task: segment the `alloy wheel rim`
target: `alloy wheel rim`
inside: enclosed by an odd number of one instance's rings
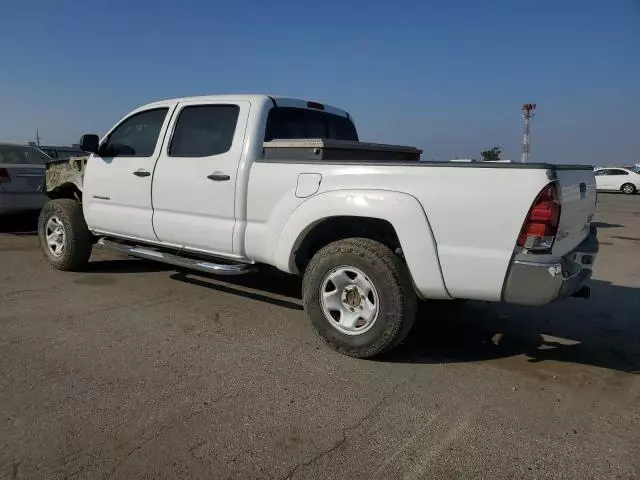
[[[54,256],[59,257],[64,254],[65,246],[65,240],[66,236],[64,226],[57,216],[53,216],[48,220],[45,228],[45,232],[47,244],[50,251]]]

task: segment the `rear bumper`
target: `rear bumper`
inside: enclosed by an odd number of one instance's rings
[[[588,237],[573,251],[566,255],[562,259],[548,262],[539,262],[527,260],[515,260],[512,265],[508,274],[503,294],[503,302],[527,305],[542,305],[550,303],[555,300],[568,297],[579,291],[591,277],[593,264],[596,258],[599,248],[596,228],[592,226]]]

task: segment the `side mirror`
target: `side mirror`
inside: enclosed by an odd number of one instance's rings
[[[99,145],[99,137],[94,134],[85,134],[81,136],[79,144],[81,150],[91,153],[98,153]]]

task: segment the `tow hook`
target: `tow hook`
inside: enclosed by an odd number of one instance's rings
[[[570,296],[572,297],[586,299],[590,299],[590,287],[588,286],[584,286]]]

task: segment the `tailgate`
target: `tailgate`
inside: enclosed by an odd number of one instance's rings
[[[42,192],[46,167],[44,165],[20,164],[6,164],[0,163],[0,171],[2,174],[0,177],[0,189],[5,192],[16,193],[29,193]]]
[[[561,205],[561,214],[558,232],[553,248],[553,253],[562,256],[574,250],[588,235],[590,228],[590,224],[594,214],[596,202],[596,189],[595,178],[593,170],[582,167],[561,166],[555,171],[559,185]]]

